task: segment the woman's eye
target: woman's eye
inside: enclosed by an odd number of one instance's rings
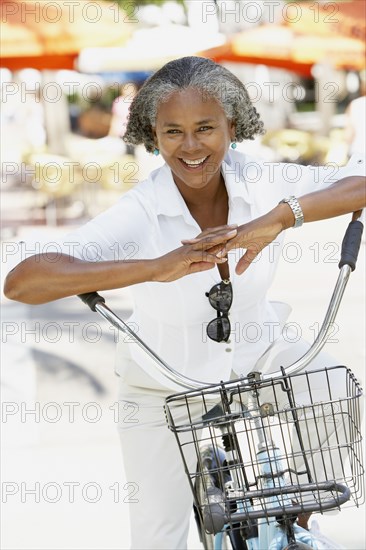
[[[213,128],[208,126],[207,126],[203,126],[199,128],[199,131],[205,131],[210,130]]]
[[[181,132],[177,129],[171,129],[166,132],[169,134],[176,134]]]

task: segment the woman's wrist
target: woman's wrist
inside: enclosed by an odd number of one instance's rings
[[[287,204],[291,210],[293,214],[294,218],[294,225],[291,227],[296,228],[301,227],[301,226],[304,222],[304,215],[300,204],[296,197],[293,195],[281,200],[279,204]]]
[[[295,221],[294,213],[288,204],[283,202],[280,202],[275,208],[274,210],[281,224],[282,228],[282,230],[285,230],[294,227]]]
[[[159,268],[159,258],[155,258],[155,259],[148,260],[144,260],[144,266],[146,277],[145,282],[160,282],[159,275],[161,275],[161,271]]]

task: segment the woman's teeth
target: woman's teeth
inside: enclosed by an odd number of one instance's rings
[[[191,167],[195,167],[198,166],[204,162],[208,157],[206,157],[196,160],[191,160],[181,159],[184,163]]]

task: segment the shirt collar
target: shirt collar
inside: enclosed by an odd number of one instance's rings
[[[153,173],[151,177],[154,188],[156,200],[156,211],[159,216],[160,214],[172,217],[182,215],[191,222],[192,218],[187,206],[174,181],[171,170],[167,164],[164,165]],[[233,152],[229,151],[222,164],[221,170],[224,177],[226,187],[228,194],[230,204],[238,199],[242,200],[251,205],[252,200],[248,192],[243,170],[243,158],[233,154]]]
[[[154,187],[156,202],[156,213],[172,217],[181,215],[185,216],[190,214],[187,206],[174,181],[171,170],[166,163],[152,174],[152,183]]]
[[[248,191],[245,175],[249,169],[254,168],[249,166],[246,162],[246,158],[243,154],[229,150],[222,163],[222,174],[223,174],[229,198],[229,201],[233,202],[237,199],[243,200],[248,204],[252,204],[253,200]]]

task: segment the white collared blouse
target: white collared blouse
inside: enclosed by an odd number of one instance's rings
[[[232,331],[229,342],[216,343],[206,336],[206,325],[217,316],[205,294],[221,278],[217,268],[187,276],[170,283],[147,282],[131,286],[134,308],[129,321],[144,341],[176,370],[191,378],[207,382],[215,382],[228,379],[233,371],[238,375],[244,375],[252,369],[257,360],[280,333],[282,327],[279,311],[267,297],[281,253],[283,238],[282,233],[276,242],[266,248],[244,274],[239,276],[235,274],[235,265],[243,252],[239,250],[228,253],[229,270],[233,289],[233,301],[230,313]],[[202,231],[189,211],[174,181],[169,167],[165,164],[128,192],[112,207],[69,235],[63,242],[64,252],[86,260],[153,259],[181,246],[181,240],[195,237]],[[359,156],[352,157],[347,166],[340,168],[333,164],[320,167],[264,162],[230,150],[224,160],[222,168],[229,199],[228,223],[242,224],[271,210],[284,198],[293,195],[298,197],[329,185],[346,176],[365,175],[365,160]],[[128,346],[130,356],[149,376],[170,388],[177,389],[171,382],[166,382],[153,366],[152,361],[136,344],[123,342],[117,346],[117,371],[124,368],[118,359],[123,347]]]

